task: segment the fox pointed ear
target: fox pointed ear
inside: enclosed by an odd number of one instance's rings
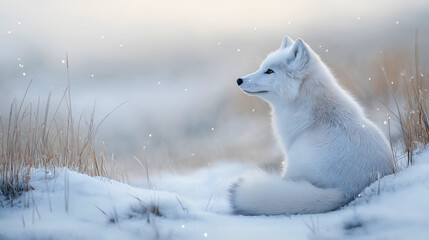
[[[283,39],[282,43],[280,47],[281,48],[287,48],[293,45],[294,43],[292,39],[290,37],[286,36]]]
[[[291,51],[290,50],[290,55],[288,59],[288,61],[289,63],[294,62],[299,65],[304,66],[309,61],[310,57],[310,51],[307,46],[302,39],[297,39],[294,44]]]

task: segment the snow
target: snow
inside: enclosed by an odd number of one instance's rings
[[[28,192],[15,201],[15,205],[0,208],[0,239],[169,239],[363,239],[426,239],[429,227],[429,150],[417,156],[415,165],[404,169],[397,174],[387,176],[367,187],[356,200],[336,211],[323,214],[284,216],[238,216],[230,214],[230,208],[228,204],[228,187],[238,176],[257,167],[251,164],[221,162],[186,174],[164,173],[151,176],[148,183],[146,179],[135,180],[133,186],[100,177],[91,177],[64,169],[58,169],[48,175],[42,170],[33,170],[31,184],[35,190]],[[158,206],[161,217],[145,213],[147,206]],[[65,211],[66,195],[69,195],[69,211]],[[30,200],[30,207],[26,208],[24,203]]]

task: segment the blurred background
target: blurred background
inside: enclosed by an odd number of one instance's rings
[[[104,141],[108,151],[130,176],[141,176],[143,168],[136,158],[146,162],[153,169],[161,171],[180,171],[214,164],[219,161],[243,161],[261,163],[281,162],[281,152],[277,145],[270,126],[270,109],[262,100],[244,95],[236,85],[237,78],[257,70],[265,56],[279,47],[283,36],[304,39],[334,72],[342,86],[351,92],[364,106],[368,115],[384,130],[388,112],[385,106],[391,104],[391,98],[381,68],[385,68],[394,90],[398,88],[396,82],[407,76],[428,74],[429,52],[429,1],[423,0],[398,1],[384,0],[343,1],[339,0],[279,1],[228,0],[206,1],[189,0],[181,1],[166,0],[148,1],[129,0],[123,1],[100,0],[12,1],[0,1],[0,115],[7,115],[13,99],[21,99],[31,79],[32,83],[26,102],[46,102],[51,91],[53,104],[58,103],[67,85],[66,52],[68,57],[73,109],[73,114],[88,119],[95,105],[95,120],[100,121],[119,105],[125,102],[104,121],[97,136]],[[420,69],[415,70],[415,39],[418,31]]]

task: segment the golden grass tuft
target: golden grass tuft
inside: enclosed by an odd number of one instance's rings
[[[5,200],[11,202],[23,192],[32,189],[30,182],[32,169],[44,169],[47,175],[62,167],[92,176],[103,176],[113,178],[117,176],[113,167],[113,155],[110,159],[106,159],[104,142],[97,142],[96,137],[97,129],[106,117],[97,126],[94,121],[94,110],[88,121],[81,115],[76,123],[73,117],[71,105],[70,82],[65,90],[54,112],[50,115],[50,102],[51,94],[49,94],[47,102],[43,109],[40,105],[40,98],[35,106],[31,103],[25,105],[25,100],[31,84],[30,82],[20,103],[13,101],[10,108],[9,115],[4,119],[0,114],[0,204],[2,194]],[[65,107],[67,111],[66,118],[59,118],[59,111]]]
[[[401,84],[396,93],[393,91],[388,75],[384,69],[382,69],[386,82],[390,89],[396,106],[396,111],[390,110],[391,114],[397,121],[399,123],[401,136],[400,137],[400,141],[404,151],[407,155],[407,165],[412,165],[414,162],[414,153],[416,149],[428,147],[429,141],[429,123],[428,116],[429,112],[428,105],[428,85],[426,77],[420,71],[419,59],[418,32],[416,32],[415,41],[415,50],[414,69],[410,69],[408,73],[401,74]]]

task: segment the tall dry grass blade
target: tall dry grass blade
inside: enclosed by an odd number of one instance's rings
[[[401,107],[400,109],[399,104],[396,95],[391,86],[389,79],[385,70],[383,66],[382,70],[386,83],[388,86],[394,100],[398,113],[399,122],[401,123],[401,131],[403,135],[405,141],[406,132],[405,128],[402,123],[404,122],[403,117],[401,111]]]

